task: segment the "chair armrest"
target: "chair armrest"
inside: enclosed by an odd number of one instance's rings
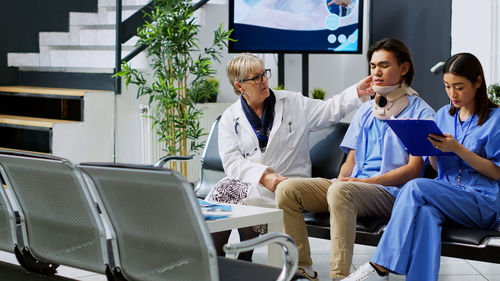
[[[228,244],[224,245],[224,250],[226,253],[235,254],[241,252],[252,250],[258,247],[273,243],[275,243],[281,246],[283,251],[283,265],[281,273],[278,277],[277,281],[287,281],[291,280],[294,275],[297,268],[298,260],[298,253],[296,245],[294,241],[290,236],[283,233],[273,232],[256,238],[244,241],[240,243],[232,244]]]
[[[171,156],[169,155],[161,157],[154,165],[154,167],[163,167],[168,161],[175,160],[190,160],[194,158],[195,156],[193,153],[192,155],[182,156],[177,156],[175,155]]]

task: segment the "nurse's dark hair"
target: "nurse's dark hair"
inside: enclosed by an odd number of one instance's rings
[[[367,53],[368,62],[370,62],[374,52],[382,49],[383,50],[393,53],[397,60],[400,65],[405,62],[409,62],[409,68],[407,72],[403,77],[404,80],[407,86],[410,86],[413,80],[415,71],[414,70],[414,66],[411,54],[409,49],[404,42],[396,38],[386,38],[373,43],[370,47]]]
[[[477,82],[479,77],[481,77],[481,82],[480,86],[476,91],[475,98],[475,112],[478,117],[478,121],[477,125],[482,125],[488,118],[491,108],[499,107],[488,98],[485,77],[480,61],[472,54],[468,53],[459,53],[448,58],[443,68],[443,75],[449,73],[463,77],[470,81],[473,85]],[[452,103],[449,110],[449,114],[453,116],[457,112],[457,108]]]

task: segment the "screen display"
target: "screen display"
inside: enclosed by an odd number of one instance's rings
[[[362,40],[362,0],[341,0],[345,5],[337,5],[334,0],[229,0],[229,21],[230,27],[233,31],[231,37],[237,41],[229,43],[229,52],[292,53],[361,53]]]

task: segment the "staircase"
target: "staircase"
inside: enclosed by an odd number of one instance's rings
[[[74,161],[113,161],[113,141],[114,121],[113,117],[114,101],[114,96],[113,92],[87,90],[16,86],[0,86],[0,137],[0,149],[19,150],[58,155]]]
[[[69,16],[69,32],[39,32],[40,53],[8,53],[8,65],[18,67],[22,71],[77,72],[104,73],[113,74],[115,55],[115,15],[116,9],[114,0],[98,0],[98,13],[91,13],[71,12]],[[148,2],[146,0],[125,0],[121,17],[126,18]],[[132,65],[137,68],[142,68],[146,66],[143,52],[131,61]],[[124,44],[122,56],[124,56],[134,49],[136,39],[133,38]]]
[[[69,32],[39,32],[39,53],[8,53],[8,66],[19,68],[19,85],[7,86],[0,86],[0,149],[19,150],[58,155],[75,162],[90,161],[115,161],[115,145],[114,141],[116,101],[112,88],[113,83],[110,77],[113,72],[115,57],[115,0],[98,0],[98,13],[69,12]],[[148,0],[123,0],[123,18],[127,17],[146,4]],[[144,54],[140,54],[130,62],[137,68],[145,68],[146,62]],[[132,38],[122,48],[124,56],[134,49],[136,39]]]

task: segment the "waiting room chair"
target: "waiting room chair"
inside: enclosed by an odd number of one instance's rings
[[[263,243],[276,242],[284,248],[284,265],[283,269],[216,256],[216,252],[208,229],[191,186],[179,173],[168,170],[149,166],[83,163],[77,167],[88,175],[111,220],[111,224],[116,233],[118,247],[117,266],[125,280],[170,280],[185,281],[248,280],[288,280],[299,277],[294,275],[297,264],[297,252],[293,240],[284,234],[271,233],[270,235],[247,241],[240,246],[234,245],[226,247],[233,252],[244,251]]]
[[[223,169],[222,162],[219,155],[218,146],[218,127],[221,116],[219,116],[213,124],[209,133],[201,158],[200,180],[198,182],[195,188],[196,196],[199,198],[205,198],[210,191],[215,185],[217,182],[226,176]]]
[[[111,247],[112,243],[108,243],[102,219],[106,213],[100,213],[97,206],[99,202],[95,201],[87,188],[83,178],[71,163],[65,159],[52,156],[27,153],[1,151],[0,156],[0,172],[12,194],[11,202],[19,212],[20,222],[21,257],[20,264],[28,257],[32,257],[35,264],[45,263],[49,266],[43,273],[51,274],[55,272],[56,265],[60,264],[100,273],[109,273],[113,265],[111,254]],[[34,270],[28,264],[27,270]],[[108,236],[114,237],[111,231]]]
[[[194,189],[197,197],[203,199],[207,196],[210,191],[216,184],[220,180],[225,177],[225,175],[218,149],[218,127],[221,116],[219,116],[212,125],[201,156],[200,180],[199,180]],[[180,156],[168,156],[168,155],[160,158],[154,165],[154,167],[164,167],[168,161],[177,160],[188,160],[193,159],[196,155]]]
[[[4,183],[0,175],[0,237],[0,250],[12,253],[14,253],[14,249],[17,244],[16,227],[16,222],[15,213],[10,204],[8,198],[6,191],[4,187]]]

